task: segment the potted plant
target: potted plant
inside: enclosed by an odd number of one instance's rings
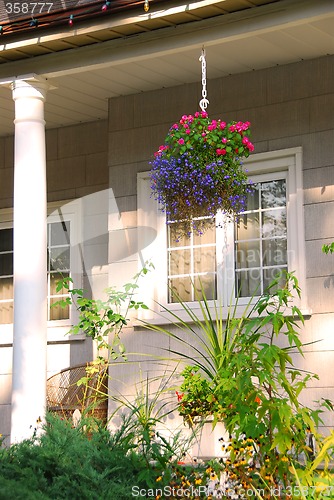
[[[223,457],[226,451],[221,447],[221,442],[228,439],[228,435],[225,427],[223,421],[216,417],[224,411],[218,398],[216,393],[217,387],[215,381],[203,376],[198,365],[187,365],[181,373],[182,383],[179,391],[176,391],[177,400],[178,404],[177,408],[180,416],[182,416],[185,424],[190,427],[193,433],[193,442],[191,451],[191,455],[198,458]]]
[[[193,115],[185,115],[169,129],[164,144],[160,146],[151,165],[151,188],[154,196],[167,216],[168,221],[190,221],[192,230],[200,234],[212,223],[212,219],[219,209],[229,217],[233,217],[245,208],[247,194],[250,190],[250,184],[242,164],[243,158],[247,158],[255,148],[249,138],[250,130],[250,122],[234,122],[227,123],[221,120],[210,119],[206,111],[201,110]],[[189,232],[189,224],[185,222],[185,232]]]
[[[193,425],[197,418],[210,416],[219,411],[219,404],[215,393],[216,389],[215,382],[201,375],[199,366],[187,365],[181,373],[182,380],[183,380],[179,391],[176,392],[178,403],[178,411],[179,413],[189,425]]]

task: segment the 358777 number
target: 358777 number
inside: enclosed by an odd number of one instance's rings
[[[49,13],[53,6],[53,2],[6,2],[5,7],[7,14],[28,14]]]
[[[326,495],[330,495],[330,498],[334,498],[332,496],[334,492],[334,486],[329,485],[309,486],[305,486],[299,485],[301,486],[287,486],[284,490],[285,495],[289,496],[290,497],[297,497],[311,495],[312,493],[312,498],[316,490],[321,492]]]

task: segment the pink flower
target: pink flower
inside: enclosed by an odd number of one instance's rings
[[[208,113],[206,111],[202,111],[200,115],[202,118],[207,118],[208,117]]]
[[[220,122],[220,126],[219,124],[221,130],[224,130],[226,127],[226,122]]]
[[[251,142],[248,137],[243,137],[242,142],[245,146],[250,152],[254,151],[254,146]]]
[[[167,145],[161,145],[158,150],[158,151],[154,153],[154,156],[160,156],[163,152],[164,151],[169,148],[168,147]]]
[[[195,112],[194,116],[197,118],[199,117],[199,112],[197,112],[199,111]]]
[[[218,148],[216,150],[217,155],[225,155],[226,153],[226,149],[222,149]]]
[[[209,127],[207,127],[209,131],[213,131],[212,130],[216,129],[217,125],[217,121],[216,120],[212,120],[212,123],[207,126]]]
[[[187,122],[192,123],[192,122],[194,118],[192,115],[183,115],[180,121],[180,124],[186,124]]]
[[[250,122],[243,122],[239,121],[233,126],[235,127],[234,130],[238,131],[240,133],[244,131],[248,130],[249,126],[250,126]]]
[[[178,140],[178,144],[183,145],[185,142],[183,138],[181,138]]]
[[[225,144],[227,143],[227,138],[223,137],[221,141],[224,145]]]
[[[185,132],[188,134],[192,133],[191,132],[191,131],[188,127],[188,130],[187,128]]]
[[[174,129],[178,129],[178,124],[175,123],[171,128]]]

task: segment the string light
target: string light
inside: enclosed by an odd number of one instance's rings
[[[150,4],[149,0],[123,0],[120,2],[113,2],[110,0],[95,0],[93,4],[88,4],[89,6],[78,5],[72,9],[73,14],[70,15],[69,9],[63,9],[51,10],[47,12],[41,11],[38,16],[24,19],[17,21],[16,19],[6,22],[2,22],[0,26],[0,35],[8,36],[34,28],[42,29],[48,27],[58,26],[66,23],[72,27],[75,19],[76,23],[99,15],[104,15],[107,11],[118,12],[123,12],[141,5],[145,12],[149,12]],[[165,0],[155,0],[161,2]]]
[[[106,11],[110,5],[111,2],[110,1],[106,1],[104,5],[102,7],[102,11]]]

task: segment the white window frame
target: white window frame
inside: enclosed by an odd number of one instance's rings
[[[302,175],[302,148],[298,147],[269,152],[253,154],[243,163],[248,171],[250,179],[256,176],[259,181],[285,177],[287,181],[287,240],[288,272],[294,271],[298,279],[302,292],[301,300],[296,299],[295,303],[305,315],[312,314],[307,304],[305,267],[305,244]],[[164,306],[184,318],[181,305],[174,303],[167,303],[167,235],[165,219],[165,215],[159,208],[151,193],[149,172],[138,173],[137,179],[138,183],[137,191],[138,199],[139,255],[139,269],[145,261],[151,261],[155,267],[154,273],[145,285],[145,289],[142,295],[142,299],[154,313],[144,313],[142,318],[159,323],[172,318],[164,312]],[[233,223],[228,223],[226,235],[227,246],[223,245],[227,250],[223,256],[228,272],[223,272],[217,268],[217,300],[222,308],[223,315],[227,315],[229,305],[235,301],[234,296],[234,232]],[[241,315],[245,307],[249,302],[250,298],[239,298],[237,304],[237,314]],[[195,302],[188,302],[194,310],[199,309],[199,304]],[[232,272],[233,280],[228,277]],[[220,236],[218,231],[218,239],[225,236]]]
[[[75,288],[80,288],[82,285],[82,267],[80,259],[79,245],[82,240],[81,215],[81,205],[80,200],[75,200],[70,202],[54,203],[48,203],[48,212],[47,223],[53,223],[65,221],[70,221],[70,249],[71,253],[70,262],[70,276],[73,280]],[[70,314],[68,319],[56,320],[47,320],[48,330],[60,327],[66,327],[66,332],[77,320],[77,311],[73,305],[70,309]]]
[[[65,220],[70,222],[70,247],[71,251],[70,264],[70,275],[74,282],[74,287],[79,288],[82,286],[82,266],[80,252],[80,244],[82,240],[81,215],[81,205],[80,200],[72,200],[68,201],[54,202],[48,203],[47,212],[47,223],[61,222]],[[78,315],[75,307],[71,305],[70,310],[69,318],[60,320],[47,320],[47,334],[48,342],[54,342],[68,340],[82,340],[83,335],[66,335],[71,326],[77,323]],[[0,345],[11,345],[13,341],[13,324],[0,324]],[[0,229],[13,228],[13,209],[0,209]]]

